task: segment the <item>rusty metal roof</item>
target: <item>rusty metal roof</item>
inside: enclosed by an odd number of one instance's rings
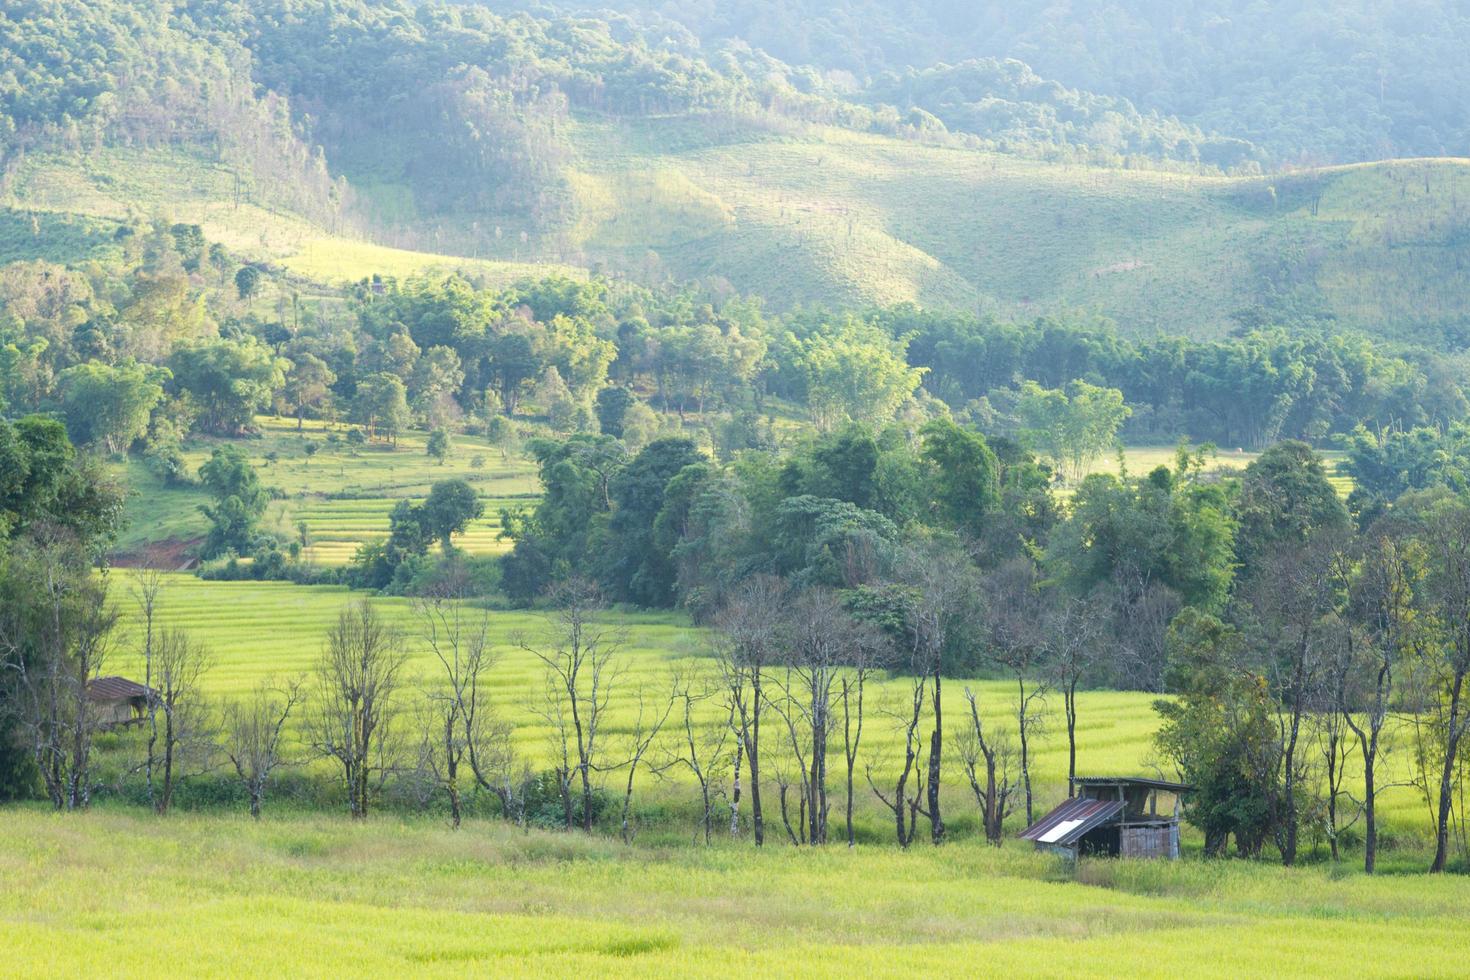
[[[1118,815],[1125,808],[1122,800],[1102,800],[1074,798],[1065,801],[1032,825],[1020,833],[1021,838],[1043,843],[1065,846],[1075,843],[1091,830],[1107,822]]]
[[[148,698],[152,692],[145,686],[119,676],[96,678],[88,682],[87,691],[89,699],[95,701],[106,701],[129,700],[136,698]]]

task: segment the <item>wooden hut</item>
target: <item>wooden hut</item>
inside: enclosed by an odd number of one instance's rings
[[[1078,777],[1072,780],[1072,796],[1021,833],[1020,838],[1033,841],[1039,849],[1048,850],[1073,859],[1085,855],[1178,859],[1179,851],[1180,810],[1183,796],[1191,789],[1188,785],[1162,780],[1137,777]]]
[[[98,727],[105,730],[141,723],[146,719],[149,702],[158,695],[148,687],[119,676],[97,677],[87,683],[87,696]]]

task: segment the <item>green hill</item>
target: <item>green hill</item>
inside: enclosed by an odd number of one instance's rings
[[[1092,308],[1116,320],[1126,333],[1222,334],[1242,310],[1285,322],[1325,321],[1383,336],[1461,345],[1470,299],[1459,278],[1470,256],[1470,163],[1460,160],[1397,161],[1270,178],[1239,179],[1054,165],[1003,155],[810,126],[781,138],[747,130],[716,140],[709,121],[691,116],[636,121],[579,120],[567,128],[576,153],[565,172],[573,203],[570,219],[547,233],[473,242],[475,220],[403,218],[376,231],[379,241],[405,240],[432,227],[445,243],[440,252],[389,248],[370,241],[371,231],[349,238],[275,207],[232,201],[227,171],[177,149],[31,157],[12,179],[0,239],[5,258],[76,258],[110,247],[109,226],[82,218],[121,219],[162,209],[178,219],[201,223],[210,239],[312,278],[340,281],[380,273],[403,275],[435,267],[469,267],[502,282],[540,270],[604,269],[643,281],[722,279],[741,292],[763,295],[773,306],[913,303],[1023,315],[1068,307]]]

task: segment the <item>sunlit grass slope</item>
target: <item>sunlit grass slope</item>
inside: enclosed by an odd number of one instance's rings
[[[578,275],[588,268],[609,269],[650,283],[706,277],[764,297],[773,307],[893,304],[987,310],[1021,319],[1065,308],[1091,308],[1114,318],[1128,334],[1222,335],[1235,325],[1231,313],[1261,307],[1267,316],[1328,318],[1340,327],[1437,343],[1470,318],[1470,291],[1461,286],[1470,261],[1470,161],[1454,159],[1394,161],[1255,178],[1228,178],[1066,165],[827,128],[789,125],[776,129],[697,116],[622,120],[587,118],[567,122],[570,153],[558,180],[569,199],[564,222],[538,230],[512,214],[414,214],[410,189],[375,171],[361,200],[384,224],[371,236],[330,229],[235,195],[234,172],[188,153],[113,148],[85,156],[41,155],[27,160],[9,180],[0,227],[0,257],[86,256],[106,247],[106,229],[89,230],[64,216],[119,219],[164,214],[202,224],[208,236],[251,258],[269,260],[303,276],[329,282],[461,268],[497,283],[549,272]],[[384,247],[407,240],[429,251]]]
[[[435,823],[269,816],[261,825],[234,817],[175,815],[164,821],[109,811],[63,817],[30,809],[8,811],[0,844],[0,971],[10,975],[151,975],[181,968],[192,975],[799,976],[1119,975],[1157,977],[1451,976],[1460,972],[1470,883],[1459,877],[1366,877],[1241,863],[1096,862],[1074,873],[1017,845],[997,851],[974,842],[911,850],[832,847],[817,853],[743,845],[652,847],[471,822],[456,834]]]

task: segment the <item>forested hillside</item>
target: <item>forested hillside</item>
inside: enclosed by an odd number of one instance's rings
[[[743,0],[715,3],[667,4],[638,0],[530,0],[530,9],[610,9],[715,43],[739,39],[787,61],[848,73],[861,85],[875,79],[878,92],[912,85],[917,104],[936,112],[934,99],[952,103],[954,93],[924,91],[936,73],[923,70],[940,63],[958,65],[976,58],[1015,58],[1065,85],[1131,101],[1144,111],[1173,115],[1208,132],[1255,142],[1279,162],[1333,162],[1424,155],[1464,155],[1470,148],[1470,99],[1460,61],[1470,37],[1470,19],[1462,5],[1442,0],[1389,4],[1363,0],[1248,4],[1230,0],[1116,0],[1101,5],[1052,0],[965,3],[948,0],[853,0],[837,4],[816,0]]]
[[[617,21],[544,20],[440,3],[198,0],[174,5],[36,0],[0,14],[0,191],[9,210],[1,246],[6,257],[74,260],[107,248],[117,226],[163,209],[250,260],[278,262],[309,276],[339,281],[470,258],[503,264],[502,282],[542,265],[610,272],[653,285],[700,280],[713,290],[760,294],[773,308],[910,303],[1019,318],[1089,308],[1115,321],[1122,334],[1220,336],[1242,321],[1343,328],[1458,347],[1470,305],[1457,283],[1470,243],[1461,189],[1466,167],[1451,161],[1305,171],[1287,176],[1224,176],[1259,163],[1256,149],[1107,97],[1061,88],[1014,62],[978,62],[877,78],[862,92],[827,74],[777,61],[737,42],[714,46]],[[429,254],[374,251],[363,240]]]

